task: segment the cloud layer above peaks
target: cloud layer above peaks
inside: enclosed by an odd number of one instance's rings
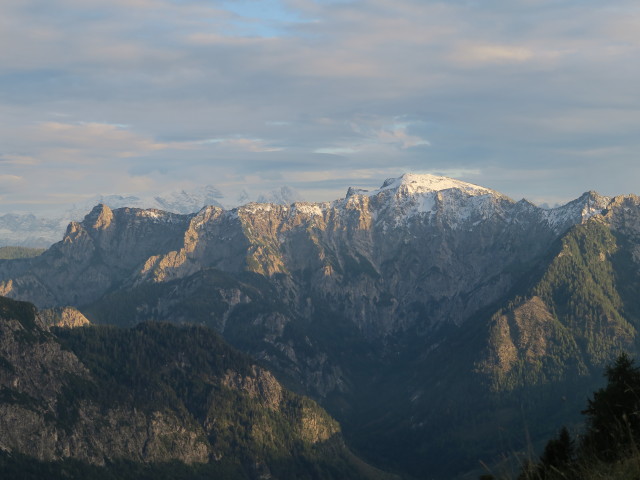
[[[161,191],[211,183],[225,192],[293,186],[310,200],[331,199],[344,193],[348,185],[375,186],[384,178],[409,171],[451,175],[519,197],[552,203],[572,198],[591,188],[606,194],[637,192],[640,102],[636,89],[640,79],[640,9],[633,2],[547,1],[301,0],[57,0],[2,0],[0,11],[0,198],[3,211],[85,198],[96,194]]]

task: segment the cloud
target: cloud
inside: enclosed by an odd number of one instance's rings
[[[19,155],[0,155],[0,164],[7,166],[33,166],[38,164],[39,162],[37,159],[29,156]]]
[[[453,55],[454,60],[463,64],[483,64],[523,62],[532,59],[534,54],[530,49],[516,46],[500,45],[467,45],[458,48]]]
[[[313,151],[316,153],[324,154],[335,155],[349,154],[357,152],[359,150],[357,148],[349,147],[322,147],[324,148],[319,148]]]
[[[411,135],[407,133],[407,126],[403,125],[394,125],[389,128],[376,132],[376,137],[379,143],[395,145],[402,149],[406,149],[424,145],[425,146],[429,146],[431,142],[415,135]]]
[[[31,133],[45,143],[60,148],[81,151],[90,150],[96,152],[108,153],[113,156],[123,158],[142,155],[155,151],[169,148],[169,145],[156,142],[149,138],[131,132],[124,126],[92,122],[75,124],[56,122],[45,122],[33,127]]]
[[[23,187],[24,181],[22,177],[15,175],[10,175],[0,174],[0,193],[6,194],[15,192],[18,188]]]
[[[18,182],[22,180],[22,177],[21,177],[14,175],[0,175],[0,182],[5,183],[14,183]]]
[[[405,150],[416,147],[425,146],[430,146],[430,142],[418,135],[409,133],[414,126],[414,122],[404,122],[396,118],[385,119],[377,117],[363,118],[357,117],[350,121],[350,127],[354,135],[345,140],[341,144],[328,147],[316,148],[314,152],[334,155],[351,154],[367,151],[367,152],[383,150],[388,153],[393,154],[390,150]]]
[[[609,161],[607,174],[596,182],[609,189],[617,181],[623,191],[632,191],[640,118],[637,84],[640,79],[640,16],[634,3],[623,0],[605,4],[593,1],[451,2],[405,0],[313,1],[298,0],[230,2],[151,0],[62,0],[53,4],[30,0],[5,0],[0,7],[0,45],[12,46],[0,49],[0,135],[2,175],[18,176],[35,185],[33,201],[45,203],[57,192],[74,190],[113,193],[144,189],[161,191],[202,179],[231,190],[260,182],[259,191],[268,191],[289,182],[307,198],[342,194],[352,179],[397,175],[405,171],[458,172],[517,198],[539,190],[554,199],[587,178],[569,173],[582,161],[595,171]],[[27,200],[18,193],[5,195],[4,208]]]
[[[265,141],[261,139],[243,138],[239,136],[238,137],[224,138],[218,138],[208,139],[196,142],[195,143],[199,145],[215,145],[232,149],[242,150],[252,152],[275,152],[283,150],[281,147],[271,146],[267,145]]]

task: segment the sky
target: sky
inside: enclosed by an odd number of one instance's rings
[[[343,197],[349,186],[377,187],[386,179],[407,172],[446,175],[495,189],[509,196],[552,205],[568,201],[591,189],[606,195],[640,193],[640,94],[640,6],[633,1],[549,0],[143,0],[1,0],[0,5],[0,212],[31,211],[81,201],[97,194],[149,194],[214,185],[232,202],[244,189],[254,195],[287,185],[312,202]]]

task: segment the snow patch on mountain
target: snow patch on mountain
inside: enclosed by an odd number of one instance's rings
[[[352,187],[347,192],[346,201],[357,196],[366,196],[386,215],[376,215],[376,219],[391,226],[400,227],[417,216],[429,216],[430,220],[438,216],[454,229],[461,228],[470,221],[477,223],[501,210],[500,204],[505,203],[511,205],[513,201],[499,192],[483,187],[451,178],[427,174],[405,174],[400,177],[387,179],[378,190],[369,191]]]
[[[447,177],[438,176],[429,174],[405,174],[400,177],[387,179],[379,189],[367,193],[367,195],[372,196],[376,195],[385,190],[392,190],[402,194],[417,195],[434,192],[439,192],[453,189],[461,191],[470,196],[474,196],[487,194],[503,196],[501,194],[490,189],[462,181]]]
[[[435,210],[436,204],[435,199],[435,195],[430,195],[422,197],[421,201],[417,202],[418,203],[417,207],[415,211],[417,213],[422,213],[431,212]]]
[[[315,203],[297,202],[292,205],[292,215],[299,213],[310,217],[317,216],[322,217],[324,212],[329,205],[328,203],[323,204],[319,203]]]
[[[547,210],[541,209],[549,224],[558,231],[566,230],[570,226],[575,224],[584,222],[596,215],[602,214],[608,207],[613,198],[600,195],[596,192],[591,191],[585,193],[580,197],[562,206]]]

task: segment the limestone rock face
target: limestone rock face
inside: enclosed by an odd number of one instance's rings
[[[119,299],[102,302],[103,311],[123,303],[138,302],[125,321],[129,323],[151,319],[204,323],[244,344],[234,318],[246,310],[275,300],[279,304],[254,313],[251,324],[262,332],[245,349],[299,380],[321,397],[350,388],[350,381],[319,339],[307,334],[291,338],[290,325],[297,331],[310,319],[325,322],[324,330],[354,329],[359,342],[384,345],[383,356],[417,334],[424,339],[425,349],[436,344],[434,333],[445,326],[461,326],[478,312],[502,298],[538,262],[556,240],[571,227],[606,213],[620,223],[626,200],[605,198],[591,191],[565,206],[546,211],[524,200],[516,202],[493,190],[444,177],[410,174],[386,180],[377,191],[350,189],[346,198],[329,203],[251,204],[228,211],[211,205],[192,215],[178,215],[154,210],[94,208],[81,223],[71,223],[63,240],[38,257],[22,262],[0,262],[0,294],[33,302],[41,308],[66,305],[85,306],[115,292],[122,292]],[[239,282],[233,287],[202,283],[201,272],[220,271]],[[162,295],[129,298],[127,291],[142,292],[157,286]],[[252,272],[265,281],[250,288],[240,277]],[[193,310],[206,299],[207,308]]]
[[[75,355],[62,349],[59,343],[44,328],[33,306],[27,303],[14,301],[0,297],[0,370],[0,385],[7,396],[25,400],[24,405],[38,405],[46,412],[55,411],[58,396],[65,387],[65,377],[74,376],[80,378],[88,378],[88,372]]]
[[[183,233],[190,217],[153,210],[144,210],[124,208],[113,211],[104,205],[97,205],[85,218],[82,223],[70,222],[63,240],[54,245],[41,256],[19,264],[21,274],[15,275],[15,267],[8,261],[6,269],[0,268],[0,291],[3,295],[32,302],[41,308],[70,305],[82,305],[97,298],[106,291],[119,285],[148,259],[151,253],[166,253],[177,248],[182,243]]]
[[[309,299],[335,304],[368,336],[382,336],[417,326],[423,330],[442,323],[461,324],[470,314],[492,301],[512,285],[518,271],[538,257],[561,232],[591,215],[608,200],[593,193],[555,210],[542,210],[525,201],[515,202],[494,191],[455,180],[427,175],[408,175],[386,181],[377,192],[351,191],[347,198],[330,203],[295,203],[291,205],[251,204],[230,211],[208,206],[195,215],[177,215],[155,210],[121,209],[113,211],[104,205],[97,206],[81,223],[71,223],[63,240],[41,256],[26,263],[0,265],[0,291],[9,297],[31,301],[40,307],[87,304],[103,295],[106,291],[149,282],[170,282],[209,268],[230,272],[254,271],[274,281],[297,312],[307,308]]]
[[[56,307],[39,311],[39,318],[44,325],[50,327],[58,327],[73,328],[85,326],[90,324],[89,320],[78,310],[75,307]]]
[[[351,191],[345,199],[322,204],[297,203],[290,205],[252,204],[227,212],[212,207],[204,210],[191,220],[181,249],[151,257],[138,273],[136,283],[169,281],[186,277],[204,268],[214,268],[228,272],[252,271],[271,279],[295,310],[309,315],[316,303],[334,304],[367,336],[381,337],[415,327],[426,330],[443,323],[461,324],[474,312],[497,299],[512,286],[519,273],[544,252],[560,233],[585,220],[609,200],[591,193],[559,210],[543,210],[525,201],[515,202],[494,191],[442,177],[406,175],[398,179],[390,179],[374,192]]]

